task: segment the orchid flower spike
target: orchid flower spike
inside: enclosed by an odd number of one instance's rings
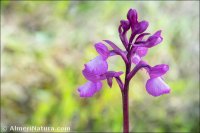
[[[138,15],[136,9],[129,9],[127,16],[127,20],[121,20],[119,28],[119,35],[122,42],[126,50],[120,49],[116,44],[109,40],[104,40],[107,44],[111,46],[112,49],[110,51],[104,43],[100,42],[95,44],[95,48],[99,55],[95,58],[84,65],[85,66],[82,72],[84,76],[88,81],[88,82],[78,88],[78,91],[81,97],[91,97],[102,88],[102,80],[107,80],[108,85],[112,88],[112,81],[114,77],[116,79],[119,86],[122,91],[124,90],[124,84],[119,76],[124,73],[122,72],[108,71],[108,66],[107,59],[112,56],[116,55],[120,55],[126,64],[131,62],[137,66],[141,62],[143,57],[147,55],[148,49],[162,42],[163,39],[161,35],[161,30],[159,30],[145,40],[143,38],[151,33],[143,33],[148,27],[148,22],[144,20],[142,21],[138,21]],[[152,67],[148,70],[150,77],[146,84],[146,89],[149,94],[153,96],[159,96],[163,94],[166,94],[170,92],[169,86],[165,83],[161,77],[163,75],[155,76],[165,71],[165,72],[170,68],[164,64],[163,65],[159,65]],[[128,41],[126,33],[130,28],[132,33]],[[132,42],[137,34],[138,35],[133,44]],[[129,75],[134,72],[133,70]]]
[[[129,84],[131,80],[140,69],[143,68],[148,72],[149,78],[146,83],[146,90],[149,95],[156,97],[166,94],[170,93],[170,88],[164,80],[162,75],[166,74],[169,69],[169,66],[165,64],[156,65],[152,67],[148,63],[143,60],[143,57],[146,56],[149,50],[163,41],[163,38],[161,34],[161,29],[152,34],[145,32],[149,25],[148,21],[144,20],[140,21],[138,17],[138,12],[134,9],[130,9],[127,14],[127,20],[121,20],[118,29],[120,39],[124,47],[124,49],[119,48],[115,43],[109,40],[102,40],[105,42],[99,42],[94,45],[96,50],[99,55],[85,64],[82,72],[84,76],[88,81],[83,85],[78,88],[78,90],[80,97],[91,97],[93,96],[102,89],[102,81],[107,79],[107,85],[111,88],[113,83],[113,79],[116,79],[117,83],[118,84],[122,94],[124,118],[124,132],[129,132],[128,117],[128,96]],[[109,66],[107,61],[110,57],[119,55],[124,62],[125,66],[125,72],[119,71],[120,72],[112,71],[108,70]],[[124,83],[120,76],[125,73]],[[126,33],[129,31],[131,32],[130,36]],[[109,45],[110,47],[109,49],[105,44]]]

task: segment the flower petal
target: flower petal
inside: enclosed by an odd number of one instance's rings
[[[136,51],[136,54],[140,56],[141,57],[145,56],[147,54],[148,50],[148,48],[144,47],[138,47]]]
[[[161,32],[163,31],[159,30],[153,34],[155,35],[153,36],[161,36]]]
[[[126,55],[127,53],[123,51],[116,45],[111,41],[109,40],[102,40],[104,41],[110,45],[113,49],[112,52],[110,51],[111,52],[110,56],[117,54],[118,55],[120,55],[125,62],[128,62]],[[113,54],[114,52],[115,54]]]
[[[117,72],[113,71],[109,71],[105,73],[106,77],[118,77],[122,74],[124,73],[121,71]]]
[[[161,36],[161,30],[160,30],[156,32],[145,41],[137,41],[133,44],[132,45],[136,47],[145,47],[150,48],[162,42],[163,38]]]
[[[130,22],[126,20],[121,20],[120,22],[124,32],[128,31],[130,27]]]
[[[112,50],[122,51],[116,44],[109,40],[102,40],[104,41],[108,44],[114,49]]]
[[[107,82],[110,88],[112,87],[112,83],[113,77],[118,78],[119,78],[120,75],[124,73],[121,71],[117,72],[113,71],[109,71],[104,74],[100,76],[102,77],[100,79],[102,80],[107,79]],[[117,79],[116,78],[116,80],[117,80]]]
[[[100,91],[100,90],[102,87],[102,82],[100,81],[95,83],[96,85],[96,91]]]
[[[162,42],[163,38],[162,37],[152,36],[152,37],[148,39],[147,43],[144,45],[149,48],[150,48]]]
[[[109,50],[108,49],[103,43],[99,42],[100,43],[96,43],[95,46],[96,51],[102,56],[105,61],[109,56]]]
[[[100,78],[100,80],[104,80],[109,78],[118,77],[124,73],[121,71],[117,72],[113,71],[107,71],[106,73],[101,75]]]
[[[147,21],[142,21],[136,24],[131,26],[132,30],[132,32],[138,34],[143,32],[147,29],[148,25],[149,25]]]
[[[80,97],[91,97],[92,96],[102,88],[102,84],[99,80],[99,82],[93,82],[89,81],[87,82],[83,85],[78,88],[78,91],[80,95]]]
[[[134,9],[130,9],[127,14],[127,18],[131,24],[133,24],[137,23],[138,15],[137,16],[137,11]]]
[[[165,64],[160,64],[162,65],[157,65],[153,67],[150,68],[149,74],[151,78],[154,78],[159,77],[163,75],[169,70],[169,66]]]
[[[160,30],[156,32],[151,36],[147,39],[145,46],[149,48],[150,48],[162,42],[163,38],[161,36],[161,30]]]
[[[151,34],[149,33],[143,33],[141,34],[137,37],[135,42],[139,42],[143,40],[144,36]]]
[[[146,89],[149,94],[155,97],[158,96],[165,94],[166,94],[170,93],[170,89],[168,85],[163,81],[161,77],[156,77],[158,78],[152,78],[147,81],[146,85]]]
[[[131,60],[134,64],[138,64],[141,60],[140,56],[138,54],[134,54],[131,58]]]
[[[94,81],[94,82],[99,80],[100,76],[101,75],[107,72],[108,68],[108,64],[107,63],[103,58],[102,56],[98,56],[92,60],[86,64],[85,63],[85,67],[83,71],[82,72],[86,79],[91,80],[89,81]]]

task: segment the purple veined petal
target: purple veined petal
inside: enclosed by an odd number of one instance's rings
[[[97,57],[90,61],[86,64],[85,63],[85,67],[83,71],[82,72],[86,79],[91,80],[89,81],[94,81],[94,82],[98,80],[99,80],[100,76],[101,75],[107,72],[108,68],[108,64],[107,63],[103,58],[102,56],[97,56]]]
[[[82,72],[83,74],[86,79],[91,81],[96,82],[100,80],[101,80],[101,76],[94,73],[90,71],[89,72],[87,68],[86,67],[87,67],[86,65],[84,71],[83,69]]]
[[[158,44],[162,42],[163,38],[162,37],[152,36],[152,37],[148,39],[147,43],[144,45],[149,48],[150,48],[157,45]]]
[[[137,11],[134,9],[130,9],[127,14],[127,18],[131,24],[133,24],[137,23],[138,15],[137,16]]]
[[[96,43],[95,46],[96,51],[102,56],[105,61],[109,56],[109,51],[107,47],[107,45],[106,47],[103,43],[99,42],[100,43]]]
[[[150,48],[162,42],[163,38],[161,36],[161,30],[160,30],[156,32],[151,36],[147,39],[145,46],[149,48]]]
[[[169,66],[165,64],[160,64],[162,65],[157,65],[153,67],[151,67],[149,72],[150,78],[154,78],[159,77],[163,75],[169,70]]]
[[[142,21],[134,25],[131,25],[132,31],[134,33],[139,34],[145,31],[148,27],[149,23],[146,21]]]
[[[138,64],[141,60],[141,58],[138,54],[134,54],[131,58],[131,60],[134,64]]]
[[[116,44],[109,40],[102,40],[104,41],[108,44],[114,49],[112,50],[122,51]]]
[[[93,72],[95,74],[100,75],[105,73],[105,71],[106,73],[108,69],[108,65],[106,61],[104,60],[103,60],[102,56],[98,56],[96,57],[92,60],[91,60],[86,64],[85,65],[87,70]]]
[[[159,77],[155,78],[151,78],[147,81],[146,85],[146,89],[149,94],[155,97],[165,94],[166,94],[170,93],[170,89],[168,85],[160,78],[162,77]]]
[[[162,42],[163,38],[161,37],[156,36],[152,36],[149,38],[148,39],[146,42],[141,41],[143,42],[137,42],[136,44],[132,44],[133,46],[138,47],[145,47],[150,48],[157,45]]]
[[[136,54],[141,57],[145,56],[147,54],[148,50],[148,48],[144,47],[138,47],[136,50]]]
[[[145,31],[148,27],[149,23],[146,21],[142,21],[138,23],[139,25],[139,31],[138,29],[137,33],[141,33]]]
[[[102,84],[99,80],[99,82],[93,82],[89,81],[87,82],[83,85],[78,88],[78,90],[80,97],[91,97],[102,88]]]
[[[142,41],[143,41],[143,39],[145,36],[151,34],[149,33],[143,33],[139,35],[136,39],[135,43]]]

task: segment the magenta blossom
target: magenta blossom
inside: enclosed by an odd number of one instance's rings
[[[150,78],[146,81],[146,89],[147,93],[155,97],[170,93],[170,88],[164,81],[162,77],[169,69],[169,65],[163,64],[157,65],[152,67],[147,62],[143,61],[143,57],[147,55],[149,49],[159,44],[163,41],[161,34],[161,30],[156,31],[155,33],[151,35],[145,32],[149,25],[148,21],[142,20],[144,21],[139,21],[137,12],[133,9],[129,9],[127,16],[127,20],[121,20],[118,30],[121,41],[124,46],[124,50],[120,49],[116,44],[109,40],[104,40],[105,43],[109,45],[112,49],[108,49],[108,47],[101,42],[95,44],[95,48],[99,55],[97,57],[85,64],[85,66],[82,72],[84,76],[88,81],[83,85],[78,88],[78,91],[81,97],[90,97],[102,89],[102,80],[107,80],[108,86],[112,88],[113,78],[115,78],[118,84],[122,94],[123,108],[123,126],[124,132],[129,132],[128,103],[128,96],[129,84],[131,80],[138,71],[142,68],[146,70]],[[123,59],[126,68],[125,73],[125,78],[123,83],[120,77],[123,72],[108,71],[108,66],[107,59],[111,57],[118,55]],[[131,34],[128,38],[127,33],[130,29]],[[147,36],[147,40],[143,38]],[[135,67],[132,70],[132,65]]]
[[[78,91],[81,97],[90,97],[92,96],[102,88],[102,84],[101,80],[103,80],[107,79],[108,84],[111,88],[112,86],[112,80],[114,76],[122,89],[122,85],[121,80],[119,77],[124,72],[120,72],[108,71],[108,64],[106,60],[110,55],[111,53],[105,45],[101,43],[94,44],[97,51],[100,55],[95,58],[86,64],[84,69],[82,72],[84,76],[88,81],[87,83],[83,85],[78,88]]]

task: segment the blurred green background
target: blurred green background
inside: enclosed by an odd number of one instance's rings
[[[41,2],[22,1],[18,2],[12,1],[3,1],[1,4],[1,126],[21,125],[26,126],[70,126],[71,131],[122,131],[122,112],[121,93],[115,81],[112,89],[109,88],[105,80],[102,90],[93,97],[88,99],[80,98],[77,92],[78,87],[86,82],[81,72],[85,63],[94,58],[97,54],[93,46],[104,39],[110,39],[122,48],[122,45],[118,36],[118,27],[120,19],[126,19],[126,15],[129,8],[133,8],[137,10],[139,14],[139,20],[147,20],[150,24],[147,31],[151,33],[162,28],[162,34],[164,39],[163,43],[149,50],[148,55],[143,59],[153,65],[164,63],[169,64],[170,68],[169,72],[164,76],[165,80],[171,87],[171,94],[155,98],[147,94],[145,89],[145,85],[148,75],[142,70],[132,79],[129,93],[130,95],[130,130],[137,132],[199,132],[199,1],[184,1],[180,2],[172,1],[160,1],[149,2],[129,1],[125,2],[113,1],[89,1],[85,2],[75,1]],[[123,62],[117,57],[113,57],[109,59],[109,69],[117,71],[125,69]]]

